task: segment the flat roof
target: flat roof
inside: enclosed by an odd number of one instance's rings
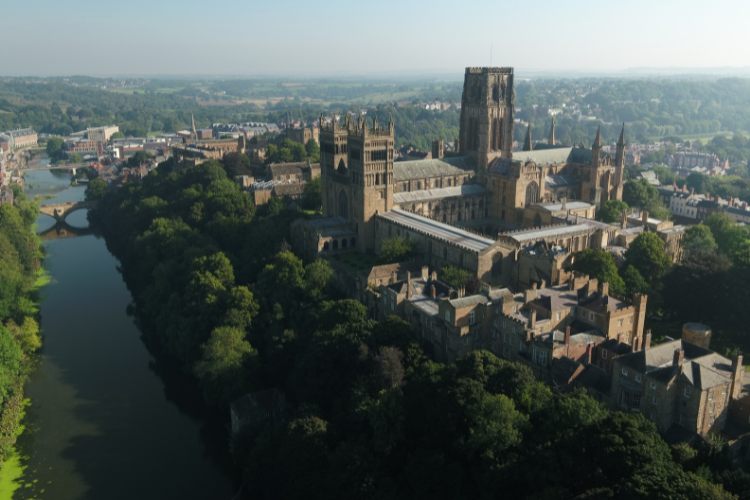
[[[587,230],[588,229],[587,225],[580,224],[578,225],[561,225],[531,230],[525,232],[513,233],[505,235],[519,242],[533,241],[556,236],[563,236]]]
[[[593,205],[589,203],[580,201],[575,201],[571,202],[566,202],[566,209],[574,209],[591,208]],[[549,203],[540,205],[547,210],[552,211],[557,211],[562,210],[563,203]]]
[[[494,244],[495,241],[469,232],[428,218],[398,209],[393,210],[377,215],[386,220],[403,225],[409,228],[450,242],[466,249],[478,252],[482,252]]]

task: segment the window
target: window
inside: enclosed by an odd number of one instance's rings
[[[475,312],[473,311],[472,310],[469,314],[469,322],[470,324],[474,324],[475,322]]]
[[[641,409],[641,395],[633,395],[632,401],[632,405],[631,409],[634,410],[640,411]]]
[[[445,321],[451,322],[450,321],[450,311],[446,310],[445,313]]]
[[[623,324],[623,320],[621,319],[619,320],[618,321],[618,326],[622,326]]]
[[[714,399],[713,398],[714,393],[712,389],[711,391],[709,391],[708,395],[708,399],[710,400]]]
[[[392,311],[396,308],[394,308],[394,303],[392,302],[391,301],[390,308]]]
[[[641,382],[642,378],[641,380],[641,376],[640,374],[636,374],[635,377],[636,382]]]
[[[589,318],[592,322],[594,319],[594,314],[592,313],[589,314]]]
[[[505,329],[507,326],[506,321],[503,321],[502,324],[503,329]]]
[[[538,361],[540,365],[545,366],[546,366],[547,362],[547,352],[545,351],[540,351],[539,354]]]
[[[657,397],[656,396],[652,396],[652,404],[656,405],[658,401]]]
[[[606,360],[608,356],[608,351],[606,350],[602,350],[602,359],[604,359]]]
[[[627,407],[629,402],[629,396],[627,392],[623,391],[622,390],[621,397],[621,404],[623,407]]]
[[[495,308],[495,315],[499,315],[500,311],[500,309],[499,308]]]
[[[498,326],[499,328],[499,322],[498,320],[494,320],[493,322],[493,326],[497,328]]]
[[[519,341],[519,351],[524,351],[524,343],[523,341]]]
[[[727,386],[724,386],[722,390],[722,394],[725,395],[727,394]]]
[[[628,370],[626,368],[622,368],[621,372],[623,376],[628,376]]]
[[[679,419],[679,424],[684,426],[687,421],[686,415],[683,413],[681,413]]]
[[[685,388],[684,391],[684,397],[689,398],[691,396],[691,392],[690,388]]]
[[[464,339],[464,345],[467,346],[469,345],[469,340],[470,340],[468,336],[467,335]]]
[[[633,318],[632,316],[628,318],[629,320],[629,324],[632,324],[633,322]]]
[[[657,388],[655,383],[653,382],[650,383],[650,387],[653,391],[654,390]]]
[[[711,415],[709,421],[710,425],[714,425],[715,421],[715,416]]]
[[[558,312],[556,316],[556,319],[559,320],[561,319],[561,313]]]
[[[714,413],[715,409],[715,404],[717,403],[711,402],[709,406],[709,411],[710,413]]]

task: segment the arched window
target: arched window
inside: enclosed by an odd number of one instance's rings
[[[328,251],[330,247],[329,246],[329,242],[325,241],[327,242],[324,242],[323,249],[324,251]]]
[[[338,240],[333,240],[332,245],[332,246],[334,250],[338,249]]]
[[[459,210],[457,217],[457,220],[459,223],[462,219],[461,213]]]
[[[338,215],[348,220],[348,198],[344,190],[341,190],[339,194],[339,213]]]
[[[471,211],[471,219],[475,219],[475,211],[473,208]]]
[[[527,207],[534,203],[538,202],[539,198],[539,187],[536,181],[532,181],[526,188],[526,198],[525,202]]]
[[[417,181],[417,190],[421,190],[422,188],[422,184],[420,180],[418,183]]]

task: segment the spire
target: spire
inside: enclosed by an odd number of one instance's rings
[[[194,117],[193,113],[191,113],[192,131],[193,134],[196,135],[198,135],[197,134]]]
[[[623,122],[623,125],[621,133],[619,140],[617,144],[618,147],[621,147],[626,145],[625,132],[625,125]]]
[[[592,149],[597,148],[601,148],[602,146],[601,133],[601,129],[599,125],[599,127],[594,142],[592,146]]]
[[[525,140],[522,151],[532,151],[533,149],[531,126],[531,123],[529,123]]]
[[[379,126],[377,115],[376,115],[373,120],[373,128],[374,130],[378,130]]]
[[[551,124],[548,141],[548,145],[550,146],[554,146],[555,144],[555,128],[554,119],[553,117]]]

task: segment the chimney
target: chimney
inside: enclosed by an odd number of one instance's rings
[[[412,296],[411,276],[411,274],[408,270],[407,273],[407,298],[411,298]]]
[[[633,342],[633,345],[632,352],[637,352],[641,350],[642,341],[642,337],[636,337]]]
[[[680,348],[681,349],[677,349],[674,351],[673,362],[673,366],[681,366],[684,360],[684,350]]]
[[[594,344],[590,343],[587,347],[586,360],[586,364],[589,365],[591,364],[593,355]]]
[[[747,210],[747,202],[742,202],[742,208],[745,210]]]
[[[605,296],[609,295],[609,285],[607,282],[603,282],[601,286],[601,295],[604,296]]]
[[[567,201],[566,197],[563,197],[562,200],[562,205],[561,210],[565,211],[566,209],[567,211]]]
[[[423,266],[422,269],[422,279],[427,282],[429,274],[429,270],[428,266]]]
[[[621,216],[621,229],[626,229],[627,227],[627,223],[628,219],[627,217],[628,215],[626,210],[623,210]]]
[[[732,357],[732,373],[733,373],[731,386],[730,397],[733,399],[737,399],[741,395],[743,383],[744,369],[742,363],[743,357],[740,351]]]
[[[649,215],[648,211],[642,211],[642,224],[647,226]]]
[[[528,329],[526,331],[526,341],[528,342],[532,340],[532,330]]]
[[[527,304],[537,298],[537,288],[535,283],[532,288],[533,289],[529,289],[525,290],[524,295],[525,293],[525,298],[524,303]]]
[[[590,279],[586,285],[586,297],[587,297],[594,293],[598,288],[598,280],[594,279]]]
[[[540,284],[539,289],[545,289],[546,287],[546,280],[542,279]]]
[[[392,271],[390,280],[390,284],[392,284],[396,283],[398,279],[397,277],[397,273],[396,271]]]
[[[652,335],[650,330],[651,329],[647,330],[645,338],[643,344],[642,350],[646,350],[650,348],[651,344]]]
[[[677,189],[676,181],[673,181],[673,191],[676,192],[677,192],[678,187]]]
[[[533,329],[536,327],[536,318],[537,314],[535,310],[531,310],[530,314],[530,318],[529,325],[530,323],[530,328]]]
[[[682,193],[686,193],[687,191],[686,182],[684,185],[683,183],[682,189]]]
[[[431,274],[431,281],[437,281],[437,272],[435,271],[434,270]]]
[[[564,342],[565,345],[568,346],[570,345],[571,329],[571,328],[572,327],[568,326],[565,331]]]
[[[694,188],[691,188],[690,191],[691,196],[694,195]]]

